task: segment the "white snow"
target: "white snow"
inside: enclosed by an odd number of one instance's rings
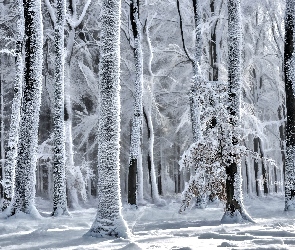
[[[245,197],[245,206],[257,224],[248,223],[240,224],[221,224],[220,220],[224,212],[221,204],[211,203],[207,209],[192,209],[178,215],[180,203],[180,195],[166,198],[167,206],[159,207],[152,204],[140,207],[136,210],[125,204],[122,213],[133,235],[132,239],[128,240],[120,238],[97,238],[85,236],[94,220],[97,209],[94,201],[86,207],[78,210],[71,211],[71,216],[50,217],[52,205],[48,200],[37,197],[36,206],[43,217],[39,219],[34,219],[28,215],[23,214],[6,219],[0,218],[0,249],[10,250],[33,249],[124,249],[132,250],[143,249],[180,249],[184,250],[197,249],[218,249],[222,246],[226,249],[295,249],[295,212],[284,212],[284,195],[274,195],[267,197],[253,198]]]

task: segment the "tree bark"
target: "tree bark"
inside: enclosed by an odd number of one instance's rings
[[[6,159],[3,171],[3,182],[4,194],[2,206],[2,210],[6,209],[10,203],[13,196],[15,168],[16,167],[17,151],[19,135],[19,130],[21,110],[23,77],[24,69],[23,54],[24,32],[24,12],[22,0],[18,0],[17,4],[18,8],[18,12],[17,14],[18,18],[17,23],[15,58],[15,68],[16,70],[14,82],[14,94],[12,106],[11,111],[11,117],[8,143],[6,151]]]
[[[285,210],[295,210],[295,175],[294,171],[295,143],[295,105],[294,86],[295,82],[294,75],[295,70],[294,63],[294,24],[294,17],[295,0],[286,0],[285,27],[285,31],[284,64],[285,86],[286,100],[286,114],[287,118],[286,123],[286,150],[285,173]]]
[[[65,167],[65,136],[64,113],[64,31],[65,13],[66,5],[65,0],[57,0],[56,5],[56,21],[54,26],[55,32],[54,42],[55,52],[55,72],[54,95],[54,116],[53,120],[54,124],[54,150],[53,173],[54,190],[53,191],[53,210],[52,215],[57,216],[65,214],[68,214],[67,207],[66,190]]]
[[[229,84],[228,91],[228,101],[229,123],[232,130],[232,148],[239,146],[239,135],[237,131],[237,128],[240,121],[240,109],[241,75],[241,47],[242,43],[241,38],[241,19],[240,0],[228,0],[228,58],[228,80]],[[227,177],[226,182],[226,193],[227,197],[226,210],[222,220],[224,222],[239,222],[243,220],[253,221],[246,211],[243,205],[242,189],[241,166],[240,160],[236,153],[232,153],[232,161],[229,166],[226,167],[226,173]]]
[[[41,8],[41,0],[27,0],[23,1],[25,26],[25,62],[24,81],[23,100],[20,124],[17,162],[15,180],[15,190],[13,200],[7,215],[12,215],[18,212],[23,212],[29,214],[36,214],[37,211],[34,204],[35,194],[35,175],[37,155],[38,137],[39,113],[41,101],[42,84],[43,42],[43,32]]]
[[[130,4],[130,10],[131,24],[134,40],[134,47],[135,69],[136,78],[135,80],[134,103],[134,112],[132,122],[131,135],[130,158],[129,166],[128,183],[128,203],[134,205],[138,203],[143,203],[143,174],[142,165],[139,157],[141,157],[142,126],[143,120],[143,101],[142,97],[143,87],[143,70],[141,38],[141,27],[139,17],[139,0],[133,0]]]
[[[121,201],[119,172],[120,168],[119,154],[120,152],[120,24],[121,4],[121,0],[102,0],[101,27],[101,42],[100,53],[101,57],[100,66],[100,118],[98,136],[98,199],[99,203],[96,218],[88,234],[95,237],[104,237],[108,236],[129,238],[129,231],[127,225],[122,216],[121,211],[122,206]]]
[[[218,81],[218,77],[219,73],[217,63],[217,47],[216,32],[218,20],[216,20],[213,26],[213,28],[211,28],[211,39],[209,42],[209,51],[211,71],[209,73],[209,80],[212,81]],[[215,16],[215,0],[211,0],[210,3],[210,5],[211,15]]]

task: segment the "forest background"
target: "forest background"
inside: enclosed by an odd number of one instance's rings
[[[159,195],[166,196],[183,191],[193,172],[180,167],[179,162],[184,152],[193,143],[189,95],[193,73],[193,57],[195,46],[194,8],[191,1],[163,1],[139,1],[139,14],[141,26],[143,57],[143,104],[144,116],[142,146],[143,184],[143,196],[146,201],[152,201],[152,183],[155,176]],[[241,110],[242,144],[259,155],[275,160],[275,166],[249,156],[242,159],[243,193],[253,197],[284,191],[284,181],[285,144],[284,140],[285,108],[285,98],[283,65],[284,25],[285,1],[254,1],[246,0],[241,2],[243,43],[242,50],[242,93]],[[97,1],[82,1],[75,0],[76,11],[68,14],[65,29],[65,43],[67,50],[65,79],[70,82],[71,87],[65,90],[70,120],[67,126],[72,126],[72,134],[67,134],[67,179],[69,205],[74,208],[96,195],[97,157],[97,137],[99,98],[98,78],[99,70],[99,54],[101,23],[100,18],[101,3]],[[43,85],[38,144],[38,161],[36,173],[36,195],[52,199],[53,191],[52,173],[53,93],[54,70],[53,25],[48,0],[41,3],[44,29],[43,46]],[[125,0],[122,4],[121,25],[121,122],[120,176],[123,201],[127,201],[128,187],[128,172],[130,156],[130,138],[135,92],[134,87],[135,77],[134,41],[130,19],[130,4]],[[201,67],[204,76],[210,81],[226,82],[228,77],[227,18],[227,1],[220,0],[202,1],[202,23],[200,27],[203,41]],[[8,52],[14,50],[17,17],[15,4],[8,1],[2,1],[0,7],[1,38],[0,43],[4,49],[0,55],[1,109],[1,156],[1,165],[3,169],[9,129],[15,72],[14,57]]]

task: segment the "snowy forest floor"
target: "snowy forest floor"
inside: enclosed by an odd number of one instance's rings
[[[36,200],[36,206],[43,217],[39,219],[21,215],[7,219],[0,218],[0,249],[7,250],[13,249],[17,250],[26,249],[30,250],[39,249],[109,249],[128,249],[132,250],[145,249],[180,249],[184,250],[197,249],[240,249],[295,249],[295,212],[284,212],[284,199],[282,195],[270,195],[266,197],[255,198],[245,197],[245,205],[249,213],[255,220],[256,224],[247,223],[243,224],[221,224],[220,221],[223,214],[223,208],[221,204],[211,203],[207,209],[199,209],[193,208],[182,214],[177,214],[180,206],[180,195],[166,198],[167,206],[157,207],[151,203],[136,210],[124,206],[123,215],[133,233],[133,240],[117,239],[107,239],[87,237],[82,237],[91,226],[96,214],[95,201],[80,209],[71,211],[71,217],[65,216],[58,218],[50,218],[50,202],[39,197]]]

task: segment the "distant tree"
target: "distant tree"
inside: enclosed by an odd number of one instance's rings
[[[154,79],[154,74],[152,70],[153,52],[152,45],[149,33],[150,25],[152,18],[151,20],[147,20],[143,34],[143,41],[146,47],[145,53],[146,55],[143,68],[144,72],[144,76],[147,80],[144,85],[143,112],[144,118],[146,122],[147,127],[148,141],[148,160],[149,180],[151,187],[151,194],[153,201],[156,205],[160,205],[160,206],[165,204],[164,200],[160,198],[158,190],[158,186],[156,180],[155,160],[154,159],[155,156],[154,151],[154,147],[155,135],[152,114],[154,95],[153,97]]]
[[[8,209],[7,214],[9,216],[19,212],[23,212],[28,214],[32,214],[36,212],[34,201],[35,197],[35,175],[37,155],[38,137],[39,113],[41,101],[42,81],[42,73],[43,53],[42,49],[43,45],[43,34],[41,7],[41,0],[27,0],[23,2],[24,9],[25,45],[25,61],[23,97],[19,134],[18,151],[15,180],[15,189],[14,196]]]
[[[295,210],[295,176],[294,172],[295,166],[294,164],[295,160],[295,107],[295,96],[294,92],[295,76],[294,77],[295,71],[294,48],[295,15],[294,11],[295,7],[295,0],[286,0],[285,21],[285,27],[284,68],[285,81],[286,103],[286,118],[287,116],[286,125],[286,148],[285,171],[285,210]]]
[[[228,101],[229,123],[232,131],[229,135],[231,139],[232,148],[230,153],[229,164],[226,168],[226,193],[227,201],[224,215],[221,221],[228,222],[226,221],[237,222],[244,220],[253,221],[246,211],[243,204],[242,187],[241,165],[240,158],[237,152],[238,151],[240,136],[238,131],[238,127],[240,122],[240,106],[241,84],[241,50],[242,40],[240,0],[228,0],[228,68]]]
[[[9,134],[8,144],[6,150],[6,158],[4,168],[3,184],[4,190],[4,194],[2,206],[2,210],[6,209],[10,203],[13,196],[14,182],[15,166],[16,168],[17,151],[19,135],[20,114],[22,95],[23,75],[24,71],[23,56],[24,32],[24,13],[23,4],[21,0],[15,2],[17,10],[17,24],[16,37],[15,60],[15,67],[14,92],[14,96],[12,105],[10,125]]]
[[[143,177],[142,162],[141,158],[142,152],[141,146],[142,140],[143,109],[143,66],[143,59],[141,41],[141,26],[139,18],[139,0],[133,0],[130,4],[130,18],[132,30],[134,41],[134,47],[133,49],[135,61],[135,80],[134,103],[134,112],[132,120],[131,134],[130,157],[128,180],[128,203],[133,205],[139,203],[143,203]]]
[[[72,128],[72,122],[73,117],[71,97],[72,80],[71,77],[71,63],[75,41],[76,32],[78,28],[81,24],[85,16],[91,2],[91,0],[87,0],[79,17],[77,7],[77,0],[70,0],[69,2],[67,16],[67,22],[69,29],[69,33],[67,41],[67,52],[65,60],[65,111],[64,115],[65,121],[65,128],[66,142],[65,146],[66,152],[66,165],[67,187],[68,202],[69,206],[74,207],[78,207],[78,190],[81,193],[83,198],[87,198],[85,196],[86,191],[85,188],[85,183],[80,182],[84,180],[80,178],[82,175],[81,170],[79,166],[75,166],[74,157],[73,143]]]
[[[100,107],[98,139],[98,193],[97,195],[99,203],[96,218],[91,228],[87,234],[96,237],[101,237],[110,236],[127,238],[129,234],[127,225],[122,216],[121,211],[121,207],[120,180],[119,175],[120,165],[119,158],[120,146],[119,142],[120,138],[120,50],[120,24],[121,0],[103,0],[102,5],[101,21],[102,23],[100,56],[101,54],[100,67]]]

